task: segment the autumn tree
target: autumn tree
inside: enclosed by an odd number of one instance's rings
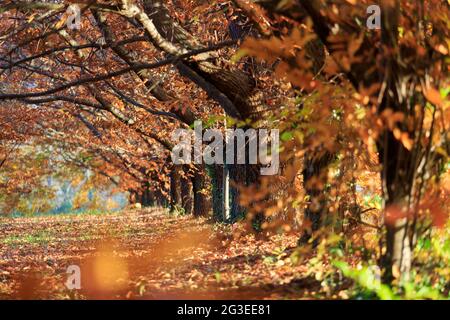
[[[448,85],[448,4],[438,1],[421,1],[414,3],[406,1],[380,1],[381,17],[380,30],[371,30],[366,27],[368,3],[348,1],[329,2],[325,1],[293,1],[281,4],[278,0],[259,3],[269,14],[280,15],[296,22],[303,22],[306,26],[304,42],[311,36],[320,40],[329,53],[329,61],[324,70],[328,77],[342,74],[353,88],[355,103],[365,107],[365,113],[371,117],[370,126],[362,138],[378,151],[385,212],[386,238],[386,253],[384,257],[387,279],[408,275],[411,267],[412,251],[422,215],[428,211],[421,203],[426,203],[431,191],[439,189],[439,180],[448,157],[448,131],[445,124],[448,119],[448,112],[439,89]],[[302,39],[292,42],[292,37],[280,43],[275,38],[270,42],[248,43],[247,48],[253,54],[267,58],[268,53],[256,52],[258,44],[264,45],[266,50],[283,61],[277,70],[279,75],[310,91],[319,91],[324,89],[312,74],[305,73],[305,60],[295,49]],[[442,215],[442,208],[434,212],[435,218]],[[250,3],[245,1],[235,1],[239,3]],[[348,113],[345,117],[355,117]]]
[[[355,177],[343,180],[361,166],[354,158],[369,160],[379,166],[382,194],[384,203],[386,279],[407,277],[418,232],[430,217],[437,223],[448,215],[440,205],[431,207],[432,199],[442,197],[440,177],[448,160],[448,103],[443,99],[448,81],[448,4],[437,0],[421,1],[383,0],[378,3],[381,13],[380,29],[370,29],[366,26],[368,1],[236,0],[225,3],[218,1],[200,5],[193,1],[134,0],[77,2],[81,15],[79,29],[66,29],[72,16],[67,3],[7,1],[1,5],[0,64],[1,73],[0,102],[13,122],[18,115],[12,103],[38,110],[44,109],[55,117],[63,115],[78,124],[75,136],[70,136],[69,127],[59,127],[65,139],[101,158],[100,171],[109,176],[121,173],[126,189],[132,190],[145,203],[150,203],[150,191],[163,193],[172,208],[181,208],[196,215],[207,215],[216,196],[222,194],[223,166],[174,165],[169,161],[173,143],[169,137],[177,127],[190,128],[195,120],[207,122],[216,118],[215,126],[224,130],[224,112],[230,126],[246,128],[276,127],[282,131],[282,175],[261,179],[257,165],[227,165],[232,181],[232,218],[244,213],[263,228],[276,224],[277,216],[292,217],[299,209],[304,209],[306,238],[325,231],[328,223],[345,207],[352,208],[357,219],[361,210],[355,204],[338,205],[330,199],[343,199],[356,190]],[[12,146],[7,145],[1,151],[4,159]],[[93,166],[93,162],[82,161],[80,165]],[[246,37],[239,52],[234,49]],[[33,122],[38,124],[42,116],[34,116]]]

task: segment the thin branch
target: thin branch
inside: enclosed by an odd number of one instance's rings
[[[205,48],[190,51],[190,52],[177,56],[172,57],[155,63],[139,63],[123,69],[101,75],[94,77],[89,77],[81,78],[47,90],[39,92],[23,93],[16,94],[10,93],[4,94],[0,94],[0,100],[9,100],[40,97],[53,94],[75,86],[101,81],[122,75],[132,71],[137,71],[147,69],[155,69],[166,65],[173,64],[179,61],[202,53],[217,50],[232,45],[236,44],[236,41],[226,41],[221,43]]]

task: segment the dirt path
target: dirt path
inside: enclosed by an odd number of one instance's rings
[[[296,236],[277,235],[265,240],[257,240],[254,235],[235,237],[236,232],[229,226],[219,226],[202,219],[187,217],[174,217],[159,208],[111,215],[83,216],[71,216],[5,219],[0,220],[0,298],[102,299],[128,298],[133,299],[251,299],[274,298],[299,298],[310,292],[318,289],[319,283],[306,276],[306,267],[292,265],[287,249],[295,246]],[[66,289],[67,267],[75,264],[81,268],[81,290]]]

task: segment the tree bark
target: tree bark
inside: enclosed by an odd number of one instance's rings
[[[379,155],[380,161],[383,165],[383,171],[381,176],[384,192],[385,223],[386,229],[386,253],[383,259],[385,270],[384,278],[388,282],[400,276],[405,280],[408,279],[411,268],[412,256],[411,239],[414,235],[409,233],[409,229],[411,221],[406,211],[409,207],[407,202],[410,196],[410,188],[414,182],[409,177],[414,176],[409,174],[410,166],[412,160],[412,153],[403,146],[401,142],[396,139],[391,132],[385,132],[379,142]]]
[[[299,240],[300,245],[306,244],[313,237],[313,246],[317,246],[319,238],[314,235],[320,228],[323,221],[328,214],[328,201],[325,189],[326,180],[328,171],[328,167],[333,160],[335,155],[327,151],[322,151],[322,155],[315,153],[305,155],[303,173],[303,184],[305,192],[309,199],[309,203],[304,213],[304,218],[307,226]],[[311,183],[313,178],[320,179],[322,186],[312,185]]]
[[[170,173],[170,207],[171,211],[176,211],[181,210],[182,206],[181,187],[180,166],[174,165]]]
[[[193,185],[191,179],[190,179],[186,176],[187,174],[185,171],[183,175],[181,178],[181,203],[185,214],[192,214],[193,212]]]
[[[208,189],[208,181],[205,167],[201,166],[201,170],[197,170],[192,177],[193,195],[194,204],[193,205],[193,212],[194,216],[206,216],[210,213],[211,209],[211,200],[207,193],[211,192]]]

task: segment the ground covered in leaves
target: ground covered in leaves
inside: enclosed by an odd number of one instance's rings
[[[249,232],[236,237],[236,226],[219,225],[207,220],[184,216],[175,216],[162,209],[149,209],[101,215],[72,215],[25,218],[0,218],[0,299],[114,299],[118,298],[139,299],[289,299],[314,297],[322,284],[308,273],[308,268],[302,263],[294,264],[291,258],[298,235],[275,235],[262,239]],[[66,272],[69,265],[78,265],[81,270],[81,290],[68,290],[65,285],[68,276]]]

